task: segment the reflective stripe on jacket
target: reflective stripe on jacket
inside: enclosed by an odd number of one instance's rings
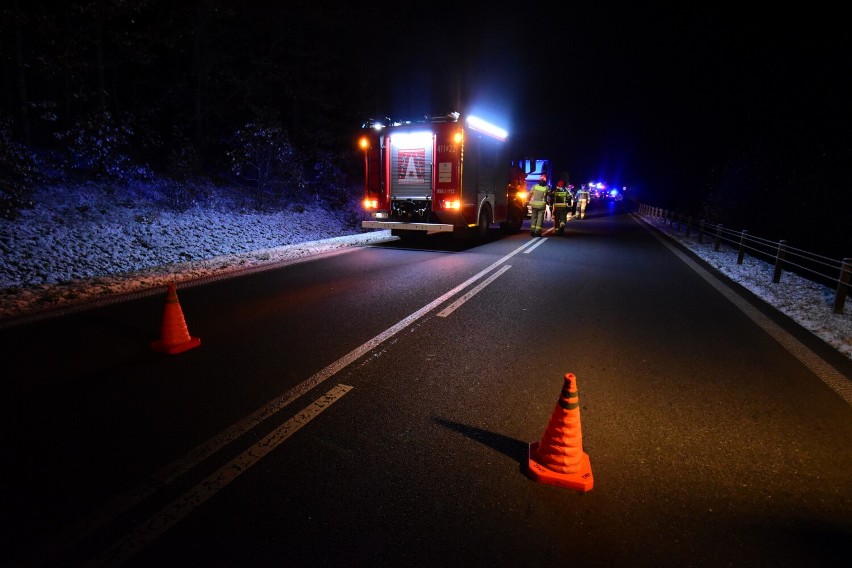
[[[548,187],[539,183],[534,186],[532,190],[531,197],[531,207],[536,208],[544,208],[546,205],[546,196],[548,191]]]

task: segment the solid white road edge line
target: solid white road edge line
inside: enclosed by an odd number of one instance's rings
[[[852,383],[842,374],[827,362],[758,310],[729,287],[695,262],[680,250],[654,231],[650,231],[653,235],[701,277],[730,301],[748,317],[809,369],[821,380],[839,395],[852,406]],[[648,225],[644,220],[638,219],[647,229]]]

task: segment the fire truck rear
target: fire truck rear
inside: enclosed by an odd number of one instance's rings
[[[486,237],[490,224],[499,224],[505,232],[519,232],[525,216],[525,187],[511,172],[511,162],[506,142],[506,131],[474,116],[463,118],[456,112],[444,116],[426,117],[419,121],[369,121],[363,125],[364,131],[358,143],[364,154],[365,182],[364,206],[372,218],[361,223],[364,228],[390,229],[392,234],[403,238],[438,233],[451,233],[457,237]]]

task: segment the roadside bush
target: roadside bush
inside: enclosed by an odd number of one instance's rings
[[[334,153],[326,153],[318,156],[313,168],[313,174],[310,185],[310,190],[316,203],[327,210],[342,210],[350,206],[353,196],[353,191],[347,173],[340,165],[345,162],[345,156]]]
[[[202,160],[196,146],[183,134],[175,130],[173,134],[173,146],[168,156],[167,171],[170,180],[163,188],[164,196],[169,207],[178,211],[184,211],[206,200],[209,195],[209,187],[204,182],[204,177],[200,174]]]
[[[265,209],[284,206],[293,202],[298,203],[305,199],[307,192],[306,184],[299,159],[284,130],[278,126],[252,122],[233,132],[228,140],[226,153],[229,160],[232,181],[250,191],[258,208]]]
[[[0,122],[0,217],[11,220],[17,217],[21,209],[33,207],[32,194],[36,186],[42,179],[39,162],[35,154],[13,140],[11,134],[11,126],[7,120]]]
[[[129,120],[117,120],[108,112],[96,112],[79,121],[70,129],[55,134],[57,139],[65,143],[69,153],[69,168],[78,171],[100,181],[114,181],[127,182],[151,177],[151,173],[147,166],[136,166],[130,156],[130,144],[134,131]]]

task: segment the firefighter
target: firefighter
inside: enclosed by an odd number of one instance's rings
[[[542,228],[546,210],[547,197],[550,189],[547,185],[547,175],[542,175],[536,185],[532,188],[530,201],[531,211],[531,237],[540,237],[542,233]]]
[[[561,236],[564,232],[572,197],[564,181],[560,180],[557,185],[553,193],[553,215],[554,229]]]
[[[588,190],[585,184],[583,184],[575,196],[575,201],[577,205],[576,210],[576,219],[584,219],[586,207],[590,199],[590,195]]]
[[[567,220],[571,220],[574,216],[575,211],[576,207],[576,202],[575,197],[576,193],[575,186],[571,184],[567,184],[568,194],[568,208]]]

